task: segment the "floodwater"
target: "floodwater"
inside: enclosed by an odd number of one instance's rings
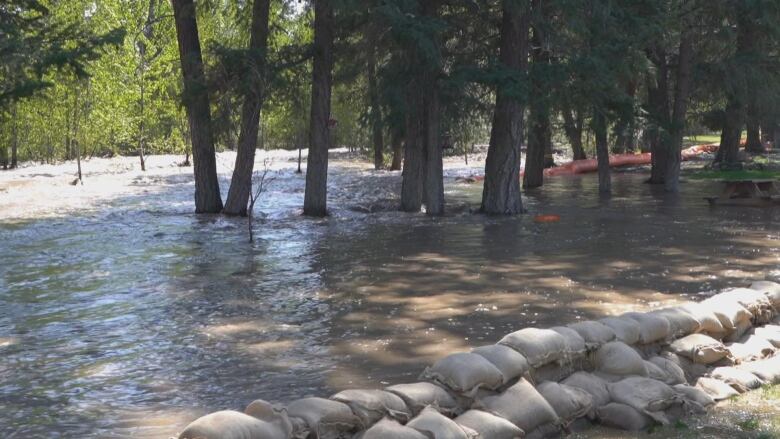
[[[290,162],[278,163],[269,174],[268,190],[257,206],[256,243],[247,243],[246,220],[192,215],[190,169],[133,175],[125,189],[110,196],[84,198],[79,205],[31,208],[34,218],[8,217],[0,223],[0,438],[64,437],[73,438],[169,437],[198,415],[224,408],[240,409],[256,397],[282,403],[310,395],[326,396],[344,388],[414,381],[425,366],[451,352],[497,341],[502,335],[522,327],[551,325],[667,304],[719,288],[744,285],[751,280],[780,278],[780,209],[709,208],[702,197],[719,191],[711,182],[687,181],[677,197],[643,184],[643,173],[615,174],[613,198],[599,199],[594,176],[552,178],[543,190],[523,194],[530,215],[514,218],[491,218],[469,212],[478,207],[481,186],[455,182],[454,176],[472,172],[461,164],[449,164],[445,189],[452,213],[440,219],[391,211],[400,182],[399,173],[370,171],[364,164],[335,160],[331,172],[331,217],[317,221],[300,217],[304,181]],[[0,205],[23,206],[11,188],[0,185]],[[560,214],[560,223],[537,224],[531,219],[537,213]],[[129,178],[119,174],[93,178],[114,179]]]

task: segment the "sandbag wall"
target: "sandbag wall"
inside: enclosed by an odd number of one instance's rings
[[[346,390],[328,398],[303,398],[281,408],[258,399],[243,411],[219,411],[195,420],[180,434],[180,439],[287,439],[291,438],[426,439],[500,439],[556,437],[594,423],[625,430],[643,430],[655,424],[668,424],[685,415],[701,413],[716,402],[762,386],[780,382],[780,284],[765,281],[753,283],[749,288],[731,289],[699,302],[643,313],[632,313],[544,329],[526,328],[507,335],[496,344],[445,357],[423,372],[418,383],[394,385],[381,390]]]

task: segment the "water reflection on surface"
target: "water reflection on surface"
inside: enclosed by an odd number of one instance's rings
[[[176,433],[196,415],[223,408],[240,408],[256,397],[281,402],[308,395],[326,395],[348,386],[373,386],[415,379],[424,366],[446,353],[496,341],[503,334],[527,325],[552,325],[693,297],[696,293],[758,279],[779,278],[780,210],[709,208],[701,197],[714,190],[702,182],[687,182],[680,196],[668,196],[641,182],[643,175],[615,175],[615,194],[609,201],[597,198],[593,176],[554,179],[544,190],[527,194],[526,204],[530,211],[561,214],[560,224],[535,224],[529,216],[507,219],[470,215],[463,206],[477,206],[482,187],[448,183],[447,197],[460,213],[439,219],[389,212],[366,215],[354,211],[354,191],[374,185],[391,192],[398,183],[397,175],[368,176],[347,170],[335,180],[333,217],[323,220],[303,220],[297,215],[302,196],[300,178],[283,174],[259,206],[267,218],[257,225],[258,242],[247,245],[244,221],[187,214],[191,187],[183,183],[145,195],[120,198],[89,214],[4,224],[0,228],[0,426],[0,437],[162,437]]]

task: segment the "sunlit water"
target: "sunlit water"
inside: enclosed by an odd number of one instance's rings
[[[258,208],[262,214],[255,226],[257,242],[248,244],[245,220],[191,215],[191,183],[188,179],[159,182],[145,194],[121,197],[87,213],[0,224],[0,437],[168,437],[202,413],[227,408],[240,409],[256,397],[282,403],[307,395],[327,395],[350,386],[375,386],[415,380],[425,365],[450,352],[497,341],[503,334],[525,326],[557,324],[694,297],[697,293],[760,279],[780,278],[780,209],[709,208],[701,197],[718,192],[711,182],[686,181],[681,196],[668,196],[643,183],[644,174],[615,175],[612,199],[598,199],[595,177],[555,178],[541,191],[524,195],[530,215],[506,219],[470,214],[478,205],[481,187],[448,181],[446,194],[455,213],[436,219],[383,210],[395,203],[385,198],[397,190],[399,175],[336,167],[332,179],[332,217],[320,221],[300,218],[303,178],[289,170],[278,172]],[[535,224],[531,217],[538,212],[559,214],[560,224]]]

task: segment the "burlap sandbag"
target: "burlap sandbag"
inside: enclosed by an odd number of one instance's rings
[[[611,342],[604,345],[593,354],[593,363],[596,371],[606,374],[620,376],[627,376],[631,375],[640,376],[647,376],[647,372],[642,357],[633,349],[627,345],[621,342]]]
[[[451,395],[443,388],[435,384],[427,382],[421,382],[417,383],[394,385],[386,388],[385,390],[400,396],[414,417],[427,406],[434,406],[441,412],[446,415],[451,416],[456,415],[459,411],[459,405],[455,398]]]
[[[548,381],[542,383],[537,386],[537,390],[547,401],[552,406],[562,423],[567,427],[575,420],[588,415],[592,418],[594,411],[594,406],[593,399],[590,394],[579,388]]]
[[[666,380],[661,380],[670,385],[683,384],[687,382],[684,370],[680,366],[670,359],[659,356],[653,356],[648,361],[660,369],[665,374]]]
[[[607,382],[601,378],[591,373],[585,372],[577,372],[565,379],[562,383],[567,386],[578,388],[590,394],[595,408],[597,408],[607,404],[611,401],[607,387]]]
[[[751,320],[743,320],[737,324],[735,328],[727,332],[723,339],[724,342],[738,342],[744,335],[749,333],[752,329],[753,325]]]
[[[310,397],[294,401],[287,406],[288,415],[294,420],[299,418],[302,422],[298,425],[303,425],[303,429],[296,429],[296,437],[308,437],[312,432],[318,439],[334,439],[342,437],[347,433],[363,427],[359,418],[355,416],[349,406],[341,402],[322,398]]]
[[[607,384],[611,399],[615,402],[625,404],[649,416],[659,423],[666,425],[670,422],[665,412],[674,406],[683,404],[686,400],[671,387],[659,381],[643,377],[630,377],[615,383]]]
[[[355,439],[431,439],[422,433],[416,430],[401,424],[394,420],[385,418],[379,421],[367,430],[355,436]]]
[[[700,305],[706,310],[715,314],[718,318],[726,331],[733,331],[741,322],[750,321],[753,317],[750,311],[736,301],[732,297],[716,295],[701,302]]]
[[[765,323],[770,321],[773,315],[773,307],[768,296],[760,291],[748,288],[734,288],[723,291],[714,297],[725,302],[729,301],[738,303],[747,309],[752,315],[752,320],[758,323]]]
[[[775,325],[771,324],[761,327],[755,328],[754,333],[757,336],[764,338],[777,348],[780,348],[780,325]]]
[[[292,433],[292,427],[288,420],[280,418],[277,422],[268,422],[241,412],[227,410],[209,414],[195,420],[186,427],[179,436],[179,439],[288,439]]]
[[[630,312],[620,316],[632,319],[638,322],[640,326],[640,335],[638,343],[643,344],[648,344],[668,339],[671,332],[671,326],[667,318],[657,314],[647,313]]]
[[[479,439],[522,439],[525,435],[524,431],[509,421],[503,418],[481,410],[469,410],[453,420],[459,425],[477,433]]]
[[[699,321],[682,307],[672,307],[651,312],[651,314],[655,314],[666,318],[670,324],[670,337],[675,338],[682,337],[697,332],[701,325]]]
[[[567,346],[564,338],[558,333],[549,329],[526,328],[507,335],[498,342],[500,344],[508,346],[516,350],[525,356],[531,367],[539,367],[545,364],[560,360],[566,351]]]
[[[679,355],[687,358],[695,363],[706,364],[711,364],[729,355],[728,349],[719,341],[711,337],[704,334],[692,334],[674,341],[669,345],[669,350]]]
[[[750,335],[742,338],[739,342],[727,343],[726,347],[730,352],[731,356],[738,362],[747,362],[760,360],[774,355],[777,350],[774,345],[764,338],[756,335]]]
[[[710,376],[723,381],[730,385],[736,390],[741,393],[744,393],[750,390],[758,388],[763,384],[762,380],[747,370],[734,367],[717,367],[710,372]]]
[[[680,306],[680,308],[688,313],[692,316],[699,322],[699,326],[696,332],[699,332],[707,334],[716,338],[721,338],[726,331],[717,315],[712,310],[698,302],[689,302]]]
[[[687,382],[692,383],[697,379],[707,374],[709,370],[707,365],[699,363],[695,363],[683,356],[681,356],[669,351],[663,351],[657,356],[668,360],[680,367],[683,371]]]
[[[484,346],[473,349],[472,352],[485,358],[499,370],[504,378],[503,383],[505,384],[527,373],[530,367],[525,357],[517,351],[507,346],[497,344],[493,345]]]
[[[484,357],[474,353],[456,353],[443,358],[438,361],[430,368],[426,368],[420,378],[424,380],[435,381],[456,392],[464,395],[473,396],[479,388],[496,389],[504,383],[504,377],[500,370]]]
[[[719,401],[731,398],[740,395],[732,386],[721,380],[708,377],[699,377],[694,383],[696,388],[700,389],[709,395],[715,401]]]
[[[557,428],[561,424],[555,411],[541,394],[525,379],[520,379],[516,384],[510,387],[500,395],[481,399],[476,402],[473,408],[483,410],[508,420],[529,434],[534,431],[547,425],[551,425]]]
[[[644,361],[647,377],[656,380],[660,381],[666,384],[670,385],[675,384],[670,382],[671,380],[667,373],[657,365],[647,360]]]
[[[599,320],[599,322],[612,329],[616,336],[616,340],[631,345],[638,343],[640,335],[640,326],[637,321],[629,318],[619,317],[607,317]]]
[[[770,384],[780,384],[780,355],[777,355],[772,358],[754,362],[745,363],[737,367],[740,369],[749,372],[757,377],[765,383]]]
[[[617,336],[614,330],[608,326],[596,321],[584,321],[568,325],[568,327],[574,330],[584,339],[586,348],[589,350],[594,350],[607,343],[615,340]]]
[[[651,427],[654,423],[652,418],[628,405],[619,403],[610,403],[599,408],[596,415],[600,423],[608,427],[628,431],[641,431]]]
[[[427,407],[417,416],[406,424],[409,427],[421,432],[431,439],[471,439],[477,437],[477,433],[458,424],[443,415],[431,407]]]
[[[401,398],[395,394],[381,390],[373,389],[350,389],[338,393],[329,398],[335,401],[341,402],[349,406],[352,411],[360,420],[363,426],[367,426],[372,425],[384,417],[386,417],[397,420],[401,422],[407,422],[411,417],[411,413]]]
[[[533,383],[540,383],[546,381],[562,381],[574,373],[579,371],[591,369],[590,361],[584,357],[582,357],[577,359],[568,361],[564,361],[561,363],[556,362],[547,364],[538,368],[532,368],[528,375],[531,379]]]
[[[765,294],[774,307],[776,312],[780,312],[780,284],[775,282],[767,281],[756,281],[758,282],[753,282],[750,286],[751,289],[759,291]]]
[[[586,352],[586,345],[585,341],[577,332],[570,328],[563,326],[558,326],[550,328],[550,330],[555,331],[563,337],[565,341],[565,348],[563,353],[558,361],[561,363],[570,362],[583,357]]]
[[[708,407],[715,404],[715,400],[706,392],[700,388],[695,387],[685,384],[678,384],[673,386],[675,390],[683,395],[688,399],[695,402],[703,407]]]

